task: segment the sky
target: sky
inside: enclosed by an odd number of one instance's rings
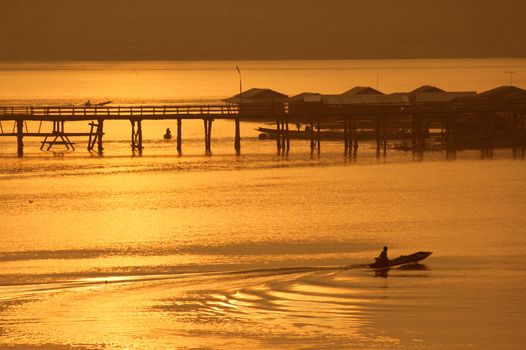
[[[526,0],[269,0],[0,0],[0,61],[21,60],[28,61],[51,60],[195,60],[252,59],[322,59],[484,57],[526,57]]]

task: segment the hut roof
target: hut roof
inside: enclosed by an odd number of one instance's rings
[[[224,102],[235,103],[240,103],[242,99],[242,103],[257,103],[274,102],[278,102],[283,103],[287,101],[289,95],[286,95],[271,89],[261,88],[253,88],[242,92],[242,95],[238,94],[226,99],[223,99]]]
[[[314,100],[316,100],[320,101],[322,95],[319,93],[308,92],[305,92],[298,94],[289,98],[288,101],[290,103],[311,102]]]
[[[478,95],[483,98],[492,99],[526,99],[526,90],[513,86],[501,86],[481,93]]]
[[[419,102],[451,102],[455,100],[468,98],[476,96],[478,94],[474,91],[461,91],[457,92],[427,92],[417,93],[412,95],[414,101]]]
[[[373,88],[369,87],[357,86],[341,94],[344,96],[368,95],[383,95],[385,94]]]
[[[414,95],[414,94],[423,93],[441,93],[446,92],[446,91],[434,86],[428,85],[423,85],[409,92],[409,94]]]

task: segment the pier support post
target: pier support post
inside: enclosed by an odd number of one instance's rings
[[[204,123],[205,135],[205,151],[206,155],[211,155],[211,141],[212,121],[214,120],[210,119],[203,119]]]
[[[526,147],[526,137],[525,120],[525,116],[516,112],[512,114],[511,123],[511,146],[513,150],[513,157],[517,157],[519,150],[521,155],[523,158],[525,153]]]
[[[485,113],[481,116],[480,127],[479,140],[482,158],[491,157],[493,152],[492,148],[492,129],[491,114]]]
[[[380,154],[381,142],[381,124],[380,117],[376,117],[376,154],[378,158]]]
[[[282,119],[278,121],[279,138],[278,145],[278,153],[281,149],[281,155],[285,155],[284,154],[289,152],[290,147],[290,143],[288,126],[288,122],[283,119]]]
[[[138,142],[138,149],[139,155],[142,155],[143,148],[142,141],[143,141],[142,136],[142,120],[139,119],[137,122],[137,126]]]
[[[212,125],[213,119],[210,119],[208,125],[208,154],[211,154],[211,139]]]
[[[345,118],[344,121],[343,132],[344,130],[344,155],[347,156],[349,151],[349,122],[348,118]]]
[[[321,126],[320,122],[318,119],[317,126],[317,152],[319,156],[321,152],[321,144],[320,146],[321,140],[321,133],[320,135]]]
[[[235,121],[235,137],[234,146],[236,154],[237,155],[239,156],[241,153],[241,148],[240,129],[240,122],[239,118],[236,118]]]
[[[281,126],[281,122],[280,120],[276,120],[276,136],[277,148],[278,156],[281,152],[281,146],[282,146],[281,142],[282,134]]]
[[[425,148],[425,136],[423,122],[423,117],[418,115],[413,115],[412,136],[412,149],[413,153],[417,153],[422,154]]]
[[[22,157],[23,155],[23,129],[24,121],[20,119],[18,119],[17,121],[16,119],[17,133],[17,152],[19,157]]]
[[[177,121],[177,147],[178,155],[182,155],[182,122],[180,118],[178,118]]]
[[[136,146],[135,139],[135,120],[130,120],[131,126],[131,143],[132,153],[135,153]]]
[[[95,146],[95,145],[99,140],[99,153],[102,153],[102,141],[98,139],[101,138],[103,134],[103,130],[100,124],[100,119],[96,125],[94,122],[89,123],[90,127],[90,131],[87,149],[90,152],[94,150]]]
[[[88,141],[87,149],[88,151],[92,151],[93,149],[92,139],[95,137],[94,132],[93,133],[95,124],[92,122],[88,124],[90,125],[90,131]],[[42,147],[41,148],[42,150]]]
[[[386,156],[387,152],[387,120],[384,118],[382,121],[381,133],[383,150],[383,155]]]
[[[289,125],[288,120],[286,120],[285,122],[285,126],[286,144],[286,152],[288,155],[290,148],[290,142]]]
[[[350,143],[352,143],[352,147],[353,157],[356,158],[358,149],[358,136],[356,126],[356,121],[353,121],[351,118],[350,123]],[[351,145],[348,146],[351,147]]]
[[[138,119],[139,120],[130,120],[132,125],[132,141],[131,139],[132,152],[138,151],[139,155],[142,155],[143,148],[142,143],[142,120]],[[135,126],[137,123],[137,128],[135,131]]]
[[[419,152],[422,153],[424,152],[426,143],[427,128],[425,127],[424,118],[422,117],[420,117],[418,121],[419,137],[419,143],[418,141],[419,147]]]
[[[103,146],[102,140],[103,134],[103,127],[104,119],[100,118],[102,119],[98,119],[97,137],[98,141],[98,153],[101,154],[102,154],[104,149]]]
[[[314,124],[312,120],[310,122],[310,145],[311,155],[315,154],[314,153],[315,145],[315,140],[314,135],[315,137]]]
[[[415,153],[417,148],[417,117],[418,116],[414,115],[412,117],[412,124],[411,141],[412,145],[411,148],[413,153]]]
[[[353,151],[353,157],[356,158],[358,149],[359,146],[358,141],[357,133],[355,128],[352,128],[351,131],[352,135]]]
[[[284,120],[282,120],[280,121],[281,139],[281,150],[283,155],[285,154],[286,150],[286,137],[285,124]]]
[[[446,158],[451,159],[455,158],[456,154],[456,150],[455,137],[456,132],[455,128],[456,122],[456,116],[447,116],[444,122],[445,124],[445,132],[443,136],[445,144],[446,152]]]

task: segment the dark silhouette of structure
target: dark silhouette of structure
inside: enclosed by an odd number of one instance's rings
[[[177,152],[182,155],[182,120],[203,119],[205,139],[205,152],[211,155],[212,125],[215,119],[235,120],[235,134],[234,147],[237,155],[241,150],[240,121],[250,121],[275,122],[277,128],[265,130],[269,137],[275,139],[278,153],[283,154],[290,152],[290,138],[304,138],[310,140],[311,154],[321,152],[321,140],[328,138],[343,140],[345,155],[356,155],[360,143],[371,140],[376,143],[377,155],[386,154],[389,143],[391,148],[407,150],[420,154],[427,150],[445,150],[448,156],[453,156],[457,150],[468,148],[479,148],[484,155],[491,155],[493,149],[499,147],[511,147],[515,155],[524,155],[526,147],[526,90],[511,86],[503,86],[478,94],[474,92],[446,92],[437,88],[425,86],[408,93],[384,94],[374,89],[363,87],[352,89],[340,95],[325,95],[314,93],[304,93],[288,99],[287,95],[268,89],[251,89],[241,95],[225,100],[226,104],[210,105],[137,106],[133,107],[97,105],[73,107],[30,106],[26,107],[0,106],[0,136],[17,138],[18,154],[22,157],[25,137],[43,137],[48,150],[55,145],[64,145],[69,149],[75,149],[69,137],[88,137],[87,150],[102,153],[105,120],[129,120],[131,124],[131,151],[141,154],[143,149],[142,120],[177,120]],[[67,121],[89,121],[90,131],[86,133],[66,133],[64,126]],[[29,132],[26,121],[53,122],[53,132]],[[304,125],[303,130],[289,130],[289,123]],[[3,127],[8,120],[14,122],[11,133]]]

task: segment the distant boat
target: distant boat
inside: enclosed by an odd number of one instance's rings
[[[312,134],[315,137],[317,137],[317,132],[307,129],[305,130],[289,130],[288,134],[291,139],[310,139]],[[276,129],[260,127],[256,130],[260,132],[259,139],[277,139],[278,132]],[[325,139],[343,139],[344,136],[343,131],[325,130],[320,130],[320,138]],[[283,131],[286,133],[288,131]]]
[[[317,136],[317,130],[311,131],[311,129],[307,127],[305,130],[289,130],[288,132],[290,139],[302,139],[307,140],[311,139],[311,134],[315,139]],[[326,129],[324,130],[320,130],[320,139],[327,140],[344,140],[344,134],[343,130]],[[255,130],[260,132],[258,138],[262,140],[269,139],[277,139],[278,132],[276,129],[260,127]],[[375,137],[375,133],[374,130],[365,130],[361,129],[356,132],[358,139],[366,139]],[[285,130],[284,133],[287,133]]]
[[[108,104],[112,103],[112,101],[107,101],[96,103],[91,103],[90,99],[83,104],[84,107],[97,107],[104,106]]]

